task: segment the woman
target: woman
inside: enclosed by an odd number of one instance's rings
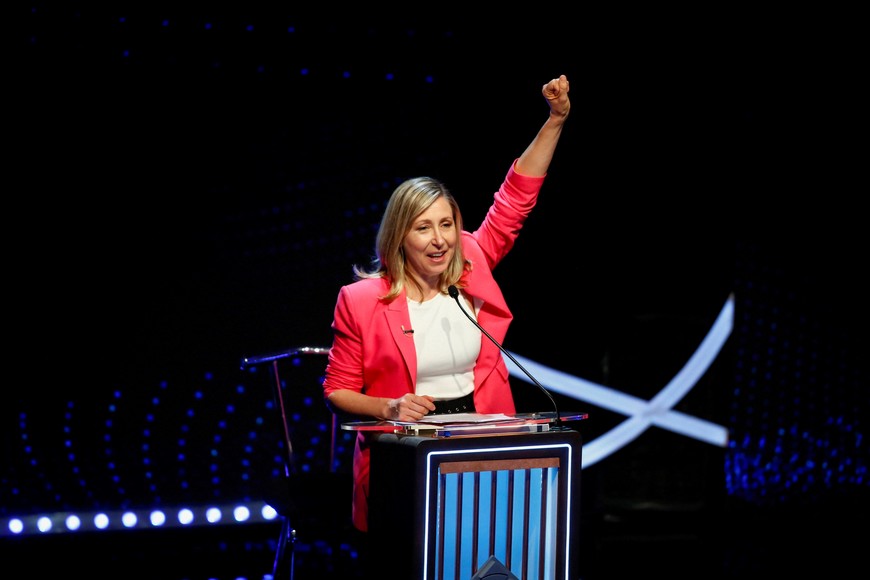
[[[549,106],[549,115],[528,147],[512,164],[481,226],[473,232],[464,231],[461,213],[455,199],[441,182],[428,176],[409,179],[393,190],[376,236],[376,258],[370,269],[354,268],[356,280],[340,289],[333,320],[334,341],[330,350],[323,389],[328,404],[344,413],[384,420],[415,421],[432,412],[516,413],[507,369],[499,349],[470,322],[447,292],[451,284],[459,288],[464,307],[493,338],[502,343],[513,317],[491,272],[510,250],[541,189],[570,108],[568,79],[563,75],[544,84],[542,91]],[[353,525],[362,532],[368,529],[369,448],[365,431],[357,436],[353,467]]]

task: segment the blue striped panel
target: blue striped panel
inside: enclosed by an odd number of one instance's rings
[[[555,578],[555,556],[558,515],[558,468],[535,468],[476,473],[472,472],[439,474],[436,495],[439,506],[437,528],[440,532],[436,538],[435,578],[442,580],[467,580],[490,556],[494,556],[518,577],[538,578],[543,559],[544,578]],[[527,574],[523,574],[524,557]],[[443,560],[436,557],[443,552]]]

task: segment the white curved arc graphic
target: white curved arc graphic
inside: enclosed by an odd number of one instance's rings
[[[733,328],[734,310],[734,296],[730,295],[710,330],[696,350],[684,366],[655,397],[648,401],[544,366],[513,353],[514,358],[547,389],[577,399],[592,403],[599,407],[623,414],[629,418],[603,435],[583,445],[582,462],[583,467],[591,466],[628,444],[652,425],[708,443],[722,447],[727,446],[729,435],[725,427],[672,409],[693,387],[717,357]],[[508,357],[504,357],[511,375],[531,383],[526,374]]]

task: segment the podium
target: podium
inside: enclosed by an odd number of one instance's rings
[[[576,542],[579,532],[579,504],[582,438],[578,431],[565,428],[561,422],[554,429],[552,417],[537,414],[512,416],[514,420],[508,422],[433,425],[409,424],[376,427],[371,423],[347,427],[372,430],[369,511],[370,556],[392,577],[431,580],[534,579],[573,580],[577,577]],[[570,419],[586,419],[586,414],[574,416]]]

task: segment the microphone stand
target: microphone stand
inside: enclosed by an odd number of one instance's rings
[[[448,293],[456,302],[460,309],[470,321],[514,363],[549,399],[555,411],[555,428],[560,429],[562,424],[561,416],[557,404],[549,391],[528,371],[495,339],[466,311],[459,300],[459,290],[453,285],[448,286]]]

